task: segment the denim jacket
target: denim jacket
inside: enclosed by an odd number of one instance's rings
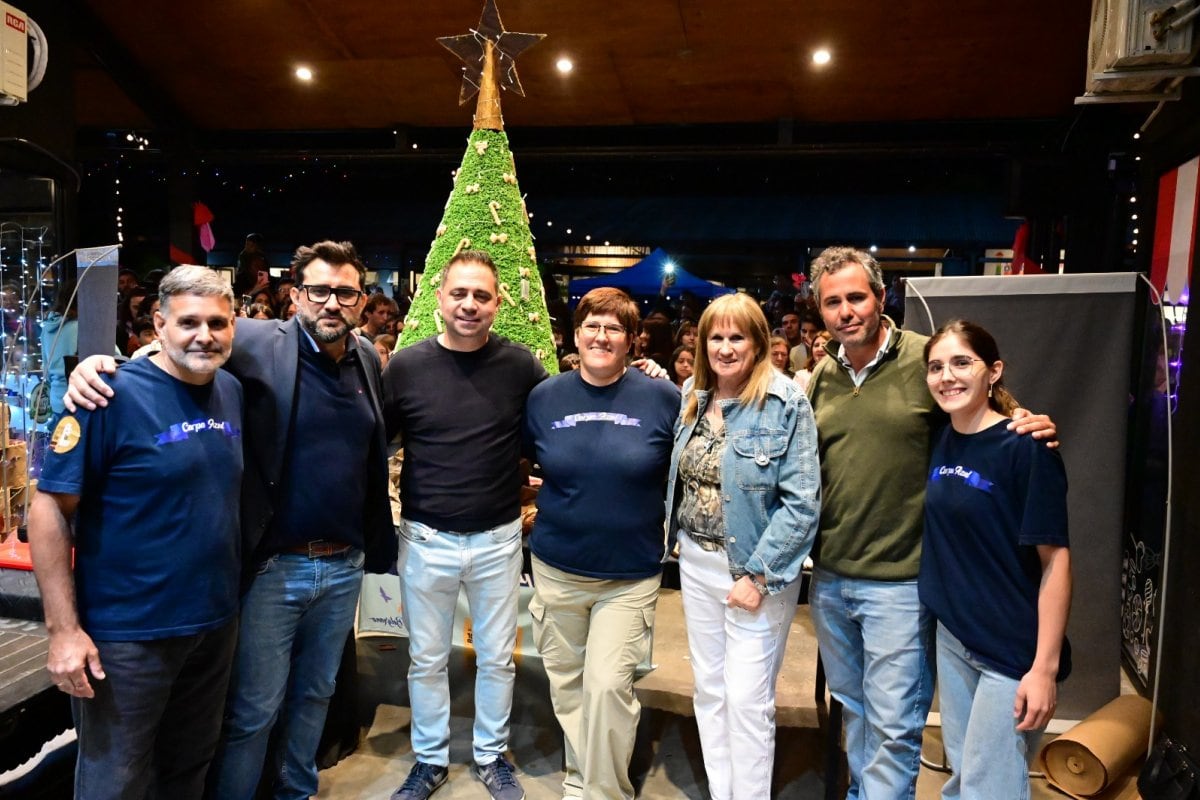
[[[731,575],[762,574],[769,592],[775,594],[798,578],[802,564],[809,553],[816,535],[820,513],[820,476],[815,421],[807,398],[789,378],[777,373],[773,378],[763,407],[741,405],[737,398],[719,401],[725,425],[726,444],[720,467],[720,475],[727,554]],[[697,391],[698,406],[696,419],[685,425],[682,417],[677,421],[666,496],[668,531],[672,549],[678,531],[676,485],[680,457],[711,397],[709,391]],[[683,391],[685,404],[691,387],[690,378]]]

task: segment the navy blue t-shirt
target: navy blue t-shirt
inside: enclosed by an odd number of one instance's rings
[[[538,513],[530,541],[531,551],[546,564],[573,574],[606,579],[639,579],[659,574],[665,546],[664,492],[673,441],[673,429],[680,407],[679,392],[669,381],[652,379],[631,368],[615,383],[600,388],[586,383],[577,371],[547,379],[531,392],[526,408],[524,427],[525,448],[544,471],[544,482],[538,494]]]
[[[147,358],[131,361],[107,380],[116,392],[107,407],[62,418],[56,427],[38,486],[44,492],[81,496],[75,524],[75,582],[78,612],[83,629],[96,641],[140,641],[188,635],[223,626],[237,614],[240,565],[239,497],[243,468],[241,387],[234,377],[218,369],[213,383],[198,387],[175,379]]]
[[[1007,419],[973,435],[957,433],[949,424],[936,436],[925,503],[925,526],[919,578],[920,600],[955,637],[982,662],[1010,678],[1020,680],[1031,668],[1036,652],[1038,624],[1037,602],[1042,570],[1036,545],[1068,546],[1066,476],[1061,457],[1041,441],[1006,430]],[[1061,682],[1071,670],[1070,645],[1064,640],[1058,676]]]

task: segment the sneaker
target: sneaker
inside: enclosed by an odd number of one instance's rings
[[[426,800],[432,793],[446,782],[448,775],[448,768],[417,761],[405,781],[391,796],[390,800]]]
[[[525,793],[515,776],[513,766],[501,755],[494,761],[486,765],[474,764],[472,770],[473,775],[486,786],[494,800],[524,800]]]

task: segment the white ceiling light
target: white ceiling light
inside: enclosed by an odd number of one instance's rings
[[[812,55],[813,63],[818,66],[824,66],[830,63],[831,59],[831,52],[825,48],[821,48],[814,51]]]
[[[568,58],[562,57],[556,62],[556,66],[559,71],[564,74],[570,73],[573,69],[573,62]]]
[[[295,69],[295,75],[299,80],[307,82],[312,80],[314,76],[312,69],[306,66],[300,66]]]

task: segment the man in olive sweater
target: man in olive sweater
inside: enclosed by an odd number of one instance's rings
[[[811,598],[813,619],[831,693],[842,703],[850,784],[847,799],[913,798],[919,768],[922,733],[933,693],[933,621],[919,603],[917,581],[931,434],[946,421],[926,386],[924,356],[925,336],[901,330],[883,312],[885,292],[881,269],[870,254],[847,247],[830,247],[813,262],[811,274],[823,320],[836,341],[815,370],[808,390],[818,429],[823,495]],[[1048,418],[1018,411],[1014,429],[1053,440],[1055,428]]]

